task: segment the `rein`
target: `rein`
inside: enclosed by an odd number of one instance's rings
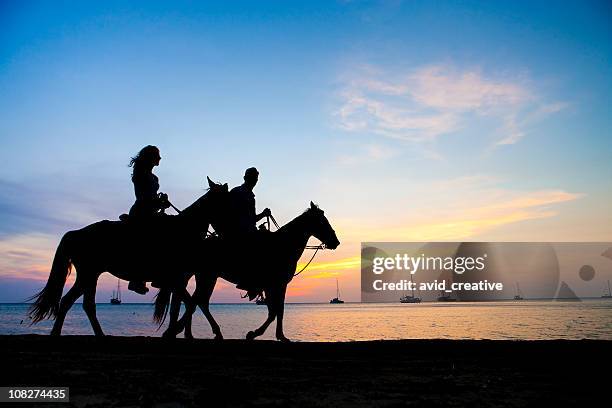
[[[293,274],[293,278],[304,272],[314,259],[318,251],[322,249],[326,249],[324,244],[319,244],[321,245],[308,245],[304,248],[306,249],[315,250],[315,251],[310,259],[304,267],[298,272]],[[267,215],[267,220],[268,230],[270,230],[270,220],[272,221],[275,226],[277,230],[280,229],[279,225],[271,213],[268,217]]]
[[[167,204],[169,204],[171,208],[172,208],[178,213],[176,214],[180,214],[183,212],[180,210],[175,206],[168,200],[166,200]]]
[[[315,251],[310,259],[306,265],[298,272],[293,274],[293,277],[295,277],[302,273],[310,264],[314,259],[317,253],[320,249],[325,249],[325,244],[320,244],[322,245],[314,245],[306,246],[305,249],[315,249]]]

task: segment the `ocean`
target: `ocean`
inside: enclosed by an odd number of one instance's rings
[[[612,299],[595,299],[578,302],[530,301],[399,304],[346,303],[338,305],[322,304],[286,304],[284,326],[286,336],[296,341],[335,342],[388,339],[509,339],[513,340],[552,339],[601,339],[612,340]],[[151,304],[134,303],[118,305],[97,304],[98,317],[105,334],[119,336],[161,336],[162,331],[151,320],[153,309]],[[211,304],[211,312],[220,325],[225,338],[244,338],[247,332],[256,328],[264,321],[267,315],[267,306],[240,304]],[[28,304],[0,304],[0,335],[29,334],[49,334],[53,321],[45,321],[31,326],[27,317]],[[67,316],[62,334],[81,335],[94,334],[80,304],[75,304]],[[198,310],[194,316],[193,329],[194,336],[198,338],[213,338],[211,331],[202,313]],[[274,339],[275,326],[273,322],[261,339]]]

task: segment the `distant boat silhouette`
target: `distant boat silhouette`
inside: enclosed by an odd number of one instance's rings
[[[437,299],[437,301],[442,302],[454,302],[458,299],[452,298],[450,293],[446,294],[445,292],[441,291],[441,297],[440,295]]]
[[[118,279],[117,285],[117,289],[115,292],[113,289],[113,294],[111,300],[110,298],[110,303],[114,305],[118,305],[122,303],[121,299],[120,284],[120,280]]]
[[[604,289],[604,295],[601,296],[601,298],[605,298],[608,299],[612,298],[612,293],[610,287],[610,280],[608,280],[607,283],[608,287],[607,288],[607,294]]]
[[[412,289],[412,291],[411,295],[407,295],[400,297],[400,303],[419,303],[421,302],[421,298],[415,297],[414,293],[414,289]],[[410,282],[412,282],[412,274],[410,277]]]
[[[518,293],[514,296],[514,300],[524,300],[524,299],[521,292],[519,286],[519,284],[520,283],[516,282],[516,293]]]
[[[344,302],[344,301],[340,299],[339,287],[338,283],[338,279],[336,277],[337,289],[337,296],[331,300],[330,299],[330,304],[343,304]]]

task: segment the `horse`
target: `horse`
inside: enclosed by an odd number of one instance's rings
[[[64,234],[56,250],[48,281],[43,289],[28,300],[35,300],[28,313],[33,324],[45,319],[54,318],[55,322],[50,335],[59,336],[67,313],[77,299],[83,294],[83,308],[97,337],[104,335],[96,315],[95,295],[98,277],[106,271],[120,279],[160,282],[179,298],[184,298],[185,291],[174,292],[174,287],[197,268],[199,248],[210,225],[220,222],[218,216],[227,205],[229,195],[227,184],[216,184],[208,178],[209,190],[177,216],[160,216],[144,224],[137,220],[115,221],[103,220]],[[62,298],[64,285],[73,265],[76,269],[76,278],[73,285]]]
[[[246,240],[234,240],[222,237],[209,239],[202,245],[202,258],[207,262],[195,273],[196,287],[191,299],[187,299],[185,313],[177,323],[172,321],[164,336],[169,337],[175,336],[184,329],[189,330],[192,315],[198,305],[201,309],[209,322],[216,340],[224,339],[220,328],[210,312],[209,304],[217,279],[221,278],[235,284],[262,290],[267,301],[268,317],[260,327],[253,331],[249,331],[246,338],[252,340],[262,335],[273,321],[277,318],[276,339],[285,343],[290,341],[283,333],[284,304],[287,287],[294,276],[298,261],[306,248],[309,238],[313,236],[321,241],[325,247],[334,250],[340,243],[334,230],[320,208],[311,202],[307,210],[275,232],[265,232],[260,244]],[[158,296],[155,301],[156,310],[167,310],[169,301],[168,297]],[[250,265],[245,265],[239,260],[246,259]],[[250,276],[245,276],[243,272],[246,268]]]

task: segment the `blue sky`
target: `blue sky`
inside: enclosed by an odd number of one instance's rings
[[[0,278],[16,282],[43,279],[61,233],[127,211],[133,200],[128,158],[148,143],[160,146],[163,159],[156,173],[174,203],[183,208],[200,194],[206,175],[237,186],[246,167],[256,165],[262,173],[256,192],[259,207],[270,206],[280,222],[287,222],[312,200],[322,205],[344,244],[334,253],[327,253],[319,260],[322,273],[295,283],[291,300],[326,300],[334,290],[335,276],[341,276],[347,297],[358,298],[358,269],[349,261],[358,256],[359,241],[388,240],[612,240],[610,139],[611,43],[611,6],[605,2],[568,2],[552,6],[550,2],[180,2],[20,2],[0,1],[0,178]],[[104,278],[99,295],[112,291],[112,279]],[[223,289],[217,299],[234,300],[237,292]],[[14,300],[6,289],[0,292],[0,300]]]

